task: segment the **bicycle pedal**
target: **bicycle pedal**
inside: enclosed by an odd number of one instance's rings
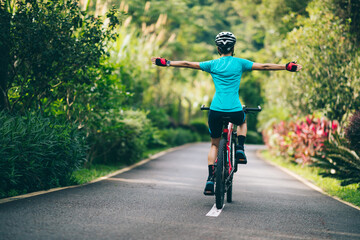
[[[241,159],[237,160],[237,163],[240,164],[247,164],[247,159]]]
[[[206,196],[214,196],[215,194],[215,192],[205,192],[204,190],[203,194]]]

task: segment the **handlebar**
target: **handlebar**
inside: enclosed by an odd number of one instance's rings
[[[243,107],[243,111],[246,113],[256,112],[260,112],[262,110],[261,106],[259,106],[256,108],[248,108],[248,107],[244,105]],[[210,110],[210,108],[209,107],[205,107],[205,105],[202,105],[200,109],[203,111],[204,110]]]
[[[261,106],[259,106],[256,108],[248,108],[247,106],[243,106],[243,110],[245,113],[258,112],[262,111],[262,110]]]
[[[200,109],[202,110],[200,111],[206,110],[210,110],[210,108],[209,107],[205,107],[205,105],[202,105]]]

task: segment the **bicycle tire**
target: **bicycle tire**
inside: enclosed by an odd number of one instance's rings
[[[232,139],[231,144],[231,155],[230,157],[231,165],[234,169],[234,164],[236,164],[235,161],[235,143],[234,139]],[[232,193],[233,183],[233,179],[231,176],[230,181],[230,186],[228,187],[227,194],[227,202],[230,203],[232,202]],[[234,137],[233,135],[232,137]]]
[[[224,203],[225,187],[225,172],[224,163],[226,159],[226,139],[221,139],[220,142],[218,152],[217,164],[216,171],[216,176],[215,181],[216,179],[215,192],[215,196],[216,208],[218,209],[222,209]]]

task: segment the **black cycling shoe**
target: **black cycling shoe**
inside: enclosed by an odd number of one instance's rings
[[[213,178],[211,178],[209,177],[206,183],[206,185],[204,191],[204,195],[210,196],[208,195],[214,195],[214,182]]]
[[[235,155],[236,159],[236,163],[239,164],[247,164],[247,160],[243,146],[241,146],[237,145],[236,148],[236,153]]]

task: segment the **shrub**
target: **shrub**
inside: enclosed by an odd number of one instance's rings
[[[168,144],[162,139],[161,131],[156,127],[150,126],[145,130],[147,135],[148,143],[147,141],[146,148],[148,149],[155,148],[164,147]]]
[[[209,135],[209,130],[207,124],[200,121],[192,121],[194,122],[190,122],[192,123],[190,124],[193,129],[198,133],[202,135]]]
[[[261,134],[257,133],[259,132],[252,131],[248,131],[247,133],[246,142],[248,144],[262,144],[263,142]]]
[[[192,129],[198,133],[201,138],[201,141],[210,141],[210,137],[209,130],[207,124],[201,121],[194,121],[190,123]]]
[[[314,164],[313,165],[321,168],[325,170],[319,174],[325,177],[330,177],[338,179],[342,181],[340,185],[345,186],[351,184],[360,182],[360,153],[358,152],[352,151],[349,147],[347,140],[336,133],[335,133],[329,137],[329,139],[324,144],[324,148],[313,157]]]
[[[179,128],[175,129],[164,129],[160,130],[152,125],[145,112],[141,111],[128,110],[124,111],[117,111],[113,110],[108,112],[102,119],[101,124],[93,125],[94,129],[91,130],[88,138],[91,148],[89,154],[88,163],[106,163],[104,164],[120,162],[127,164],[131,164],[141,159],[144,153],[148,148],[168,146],[175,146],[184,144],[190,142],[200,141],[201,139],[200,135],[192,130]]]
[[[128,111],[110,111],[106,118],[103,119],[101,125],[98,126],[98,129],[93,129],[90,134],[88,140],[91,145],[91,149],[89,155],[89,159],[90,163],[94,161],[98,163],[106,163],[123,162],[127,164],[133,163],[141,158],[146,149],[146,145],[151,136],[149,132],[151,125],[144,112],[140,111],[126,110]]]
[[[360,151],[360,111],[356,111],[352,117],[350,118],[350,122],[348,126],[345,130],[345,134],[346,138],[350,141],[350,147],[354,149],[355,150]]]
[[[13,115],[4,112],[0,112],[0,196],[3,197],[56,187],[72,184],[71,173],[83,163],[86,153],[85,137],[76,127],[61,120],[56,120],[42,116],[38,113],[29,113],[25,116]]]
[[[158,108],[152,107],[147,114],[147,116],[151,121],[152,125],[160,129],[163,129],[167,127],[170,123],[169,117],[168,116],[163,108]]]
[[[187,129],[178,128],[176,129],[161,130],[163,140],[168,143],[169,146],[176,146],[192,142],[200,141],[201,139],[200,135],[197,133]]]
[[[311,116],[307,116],[305,121],[290,121],[288,122],[282,121],[278,124],[274,124],[272,128],[263,132],[265,143],[269,148],[275,150],[279,154],[291,158],[297,162],[302,164],[311,163],[311,158],[317,151],[321,151],[323,146],[323,142],[326,141],[331,130],[335,131],[338,125],[336,121],[331,122],[323,118],[321,119],[316,119]]]

